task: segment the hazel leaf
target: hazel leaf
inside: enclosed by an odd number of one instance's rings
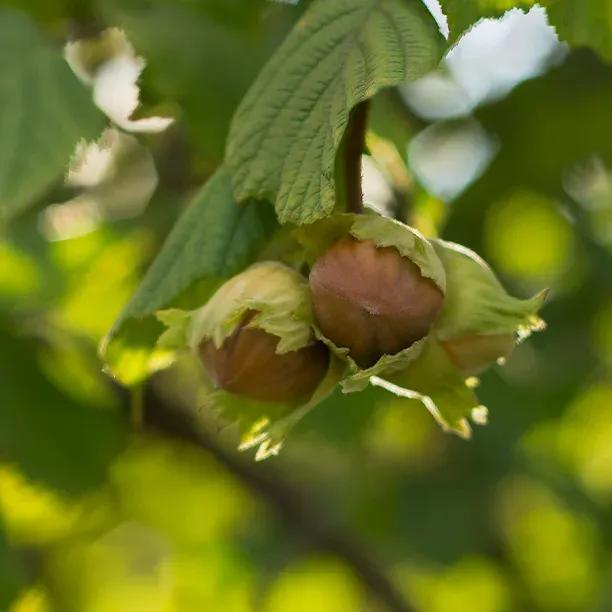
[[[229,136],[226,159],[232,171],[236,197],[239,201],[251,197],[268,199],[274,202],[280,223],[305,224],[326,216],[332,212],[336,202],[334,169],[337,150],[347,126],[350,110],[382,89],[422,76],[437,65],[442,53],[442,38],[432,17],[420,0],[317,0],[311,4],[282,45],[263,69],[242,102],[233,120]]]
[[[6,8],[0,8],[0,124],[2,132],[0,143],[0,221],[11,218],[33,204],[60,178],[79,139],[95,139],[104,128],[104,117],[93,104],[86,89],[71,71],[59,51],[47,42],[29,19],[22,13]]]
[[[176,306],[187,310],[197,308],[228,278],[259,257],[264,246],[278,228],[272,208],[269,204],[251,201],[240,205],[233,200],[229,175],[226,169],[220,168],[197,195],[176,223],[136,292],[101,345],[100,351],[111,373],[124,384],[136,384],[152,372],[170,365],[173,356],[156,344],[164,327],[155,317],[156,312]]]
[[[543,323],[537,314],[546,299],[547,291],[543,291],[528,299],[522,300],[509,295],[485,261],[472,251],[460,245],[440,240],[433,240],[433,245],[446,270],[446,285],[447,289],[443,307],[434,326],[434,335],[443,341],[471,334],[493,335],[517,332],[524,336],[543,327]]]

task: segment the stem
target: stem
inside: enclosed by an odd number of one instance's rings
[[[367,100],[357,105],[351,112],[347,129],[344,161],[345,165],[346,196],[347,204],[347,211],[355,213],[363,213],[362,168],[361,157],[365,147],[365,141],[369,103]]]
[[[132,427],[135,431],[142,429],[144,418],[143,384],[139,384],[131,389],[130,396],[130,415]]]
[[[316,499],[317,495],[308,495],[292,486],[266,466],[245,460],[219,443],[215,436],[207,431],[194,416],[178,406],[168,404],[155,393],[149,393],[147,397],[146,425],[168,436],[196,446],[210,454],[215,460],[237,478],[256,495],[263,499],[278,515],[288,528],[317,550],[334,555],[345,563],[370,593],[391,612],[416,612],[415,608],[406,601],[382,569],[366,551],[331,522],[320,508],[316,507],[311,500]]]

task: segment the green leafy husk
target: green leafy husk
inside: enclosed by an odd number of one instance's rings
[[[202,340],[211,338],[217,347],[243,322],[246,315],[251,315],[247,327],[256,327],[278,337],[277,352],[284,353],[301,349],[314,341],[310,303],[306,281],[295,270],[277,262],[261,262],[251,266],[222,285],[207,303],[199,309],[192,311],[173,309],[159,312],[156,317],[168,327],[158,340],[158,346],[170,350],[189,348],[195,353]],[[290,430],[311,410],[330,393],[341,378],[346,365],[332,354],[326,375],[310,398],[304,403],[279,403],[258,401],[211,388],[206,389],[205,404],[225,422],[238,425],[240,432],[239,450],[245,450],[257,447],[256,460],[261,460],[277,454]]]
[[[297,350],[311,343],[313,338],[311,325],[312,317],[307,284],[301,275],[291,268],[276,262],[261,262],[251,266],[225,283],[213,296],[206,305],[194,313],[188,331],[188,343],[191,348],[196,348],[204,338],[211,338],[218,348],[248,313],[254,313],[247,326],[261,329],[279,338],[276,352],[281,353]]]
[[[449,359],[443,348],[434,339],[429,339],[426,343],[417,359],[404,371],[396,375],[385,378],[377,377],[370,379],[371,384],[382,387],[401,397],[420,400],[443,429],[445,431],[454,433],[465,439],[471,436],[470,418],[475,416],[479,423],[483,422],[482,416],[486,409],[479,402],[470,384],[471,380],[465,378]]]
[[[363,369],[349,356],[349,349],[337,346],[316,328],[316,336],[325,343],[334,355],[346,363],[346,367],[341,380],[341,386],[344,393],[351,393],[361,391],[367,387],[371,376],[389,376],[405,370],[420,354],[425,343],[424,339],[414,343],[409,347],[393,355],[384,355],[371,367]]]
[[[493,334],[518,333],[521,338],[532,332],[543,328],[544,323],[537,314],[546,299],[547,291],[542,291],[531,298],[523,300],[509,295],[485,261],[472,251],[460,245],[440,240],[433,240],[433,245],[446,270],[447,289],[442,310],[434,325],[433,334],[442,341],[472,334]]]
[[[537,314],[545,300],[547,292],[543,291],[526,300],[516,299],[507,293],[489,266],[474,252],[460,245],[435,239],[432,244],[444,266],[446,277],[446,292],[443,308],[419,355],[407,368],[397,374],[377,375],[370,379],[371,384],[382,387],[402,397],[420,400],[426,407],[445,431],[453,432],[464,438],[469,438],[471,431],[469,419],[483,425],[486,421],[486,408],[480,405],[473,389],[476,378],[466,378],[460,370],[451,360],[439,342],[470,335],[518,334],[519,339],[543,328],[544,324]]]
[[[333,244],[345,236],[349,235],[360,240],[372,240],[378,247],[395,247],[401,255],[408,258],[418,266],[423,276],[432,279],[444,293],[446,286],[445,269],[431,243],[418,231],[398,221],[375,214],[336,213],[336,214],[295,231],[296,239],[303,245],[307,262],[312,264]]]
[[[256,462],[279,454],[286,438],[294,427],[312,410],[329,396],[343,376],[345,364],[332,353],[327,373],[311,397],[306,403],[296,406],[285,407],[285,412],[281,411],[273,405],[259,403],[257,407],[257,419],[242,407],[239,415],[230,406],[239,399],[226,393],[220,404],[222,416],[226,417],[232,414],[238,421],[241,431],[240,443],[238,448],[242,451],[257,448],[255,456]]]

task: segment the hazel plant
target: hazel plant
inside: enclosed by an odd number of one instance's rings
[[[277,452],[291,426],[339,385],[344,393],[358,392],[373,384],[410,399],[420,399],[444,429],[469,437],[469,416],[479,423],[486,422],[486,413],[473,394],[473,375],[506,358],[519,340],[543,325],[536,313],[544,301],[544,293],[524,301],[508,295],[485,262],[467,248],[439,240],[428,240],[416,230],[397,221],[374,214],[339,213],[293,232],[302,250],[304,275],[283,263],[271,261],[256,263],[222,285],[205,305],[187,314],[172,310],[158,315],[170,328],[160,341],[162,345],[179,336],[198,358],[218,409],[243,424],[242,449],[261,444],[259,459]]]
[[[544,326],[538,315],[546,293],[524,300],[509,296],[485,261],[465,247],[425,236],[405,223],[363,209],[360,162],[367,128],[367,102],[381,90],[421,76],[436,67],[447,45],[429,12],[419,0],[314,0],[263,70],[237,110],[229,134],[225,161],[175,226],[140,287],[105,341],[102,350],[110,371],[127,384],[135,384],[155,370],[168,365],[180,350],[189,350],[199,365],[206,404],[241,429],[240,448],[258,447],[257,459],[277,453],[292,426],[333,392],[359,393],[372,384],[425,406],[444,429],[468,438],[471,421],[484,424],[488,413],[475,396],[475,375],[507,358],[518,341]],[[166,327],[161,336],[154,315]]]

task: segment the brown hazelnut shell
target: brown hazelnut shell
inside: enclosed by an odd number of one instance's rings
[[[348,348],[350,355],[358,365],[365,368],[374,364],[382,355],[398,353],[427,335],[443,304],[443,294],[434,281],[423,276],[419,267],[393,247],[377,247],[372,240],[360,241],[348,236],[335,243],[316,261],[310,273],[309,280],[315,318],[323,334],[338,346]]]
[[[204,340],[199,347],[199,354],[204,366],[216,387],[234,394],[265,402],[291,403],[308,400],[326,374],[329,360],[328,350],[320,341],[297,350],[281,354],[276,353],[278,338],[260,329],[247,327],[243,324],[217,348],[212,340]]]

